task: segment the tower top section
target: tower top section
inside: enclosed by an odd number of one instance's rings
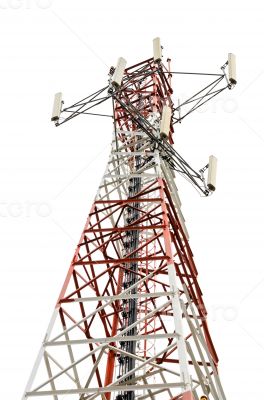
[[[115,135],[121,138],[130,132],[142,132],[148,136],[152,146],[152,150],[158,150],[161,156],[172,170],[182,175],[203,195],[207,196],[215,190],[216,174],[216,157],[210,156],[208,163],[197,172],[179,154],[173,147],[173,141],[174,125],[181,122],[189,115],[226,89],[231,89],[237,84],[236,69],[236,59],[233,53],[228,53],[228,59],[220,68],[220,73],[171,71],[171,59],[163,60],[163,49],[160,38],[156,37],[153,41],[153,56],[132,66],[128,66],[125,58],[119,57],[115,66],[110,68],[108,76],[108,84],[94,93],[69,106],[64,107],[61,91],[55,95],[52,118],[57,127],[80,115],[89,115],[105,117],[109,117],[113,119]],[[208,77],[209,83],[190,97],[182,101],[173,99],[172,76],[189,75]],[[102,111],[94,112],[96,106],[98,111],[108,100],[111,108],[108,114]],[[208,179],[205,183],[204,172],[209,169]]]

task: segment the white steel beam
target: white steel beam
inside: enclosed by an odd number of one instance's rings
[[[53,342],[47,342],[43,345],[46,347],[51,347],[69,345],[77,345],[91,343],[107,343],[125,341],[135,341],[146,340],[176,338],[180,336],[175,333],[169,333],[165,334],[155,334],[154,338],[153,334],[147,335],[125,336],[105,337],[91,338],[76,340],[59,341]]]
[[[171,263],[168,267],[168,272],[170,284],[171,291],[176,292],[176,294],[172,296],[172,303],[173,313],[174,319],[175,331],[180,335],[178,341],[178,352],[180,365],[181,377],[185,384],[186,391],[191,390],[191,378],[189,372],[189,367],[187,359],[187,352],[185,340],[183,335],[182,316],[182,311],[179,298],[179,291],[177,285],[175,267]]]
[[[165,297],[173,295],[174,293],[170,291],[166,292],[162,292],[146,293],[138,293],[124,294],[124,292],[118,295],[110,296],[87,297],[73,299],[74,302],[81,302],[100,301],[105,301],[110,300],[115,301],[121,299],[145,298],[152,298]]]
[[[153,384],[129,385],[120,385],[103,387],[99,387],[75,389],[60,390],[52,391],[54,390],[44,391],[35,391],[27,393],[27,397],[33,397],[48,396],[56,394],[59,395],[69,395],[87,393],[95,393],[99,394],[103,393],[119,391],[140,391],[148,389],[152,390],[155,389],[159,389],[178,388],[183,386],[183,382],[178,383],[174,382],[170,383],[168,382],[166,383]]]
[[[39,366],[44,355],[45,348],[41,345],[41,347],[38,354],[32,370],[31,374],[27,383],[25,391],[22,397],[22,400],[26,400],[26,393],[30,391],[31,388],[37,373]],[[45,341],[49,340],[54,324],[58,314],[58,309],[57,307],[54,311],[49,324],[47,331],[45,335],[44,340]]]

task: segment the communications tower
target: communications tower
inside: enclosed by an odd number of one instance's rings
[[[222,400],[226,399],[219,377],[217,354],[211,338],[207,322],[207,314],[197,276],[197,272],[189,242],[176,183],[177,174],[183,175],[205,198],[214,192],[216,177],[216,158],[211,155],[205,167],[197,171],[173,148],[174,125],[180,122],[193,111],[227,88],[231,89],[236,84],[235,57],[231,52],[227,61],[216,74],[171,71],[170,60],[163,62],[160,38],[155,38],[153,42],[153,57],[127,68],[124,58],[119,58],[115,68],[111,67],[107,86],[68,107],[64,107],[61,92],[55,95],[52,119],[58,127],[81,114],[103,115],[93,109],[103,103],[110,102],[113,130],[110,156],[102,179],[76,249],[38,356],[22,400],[41,397],[53,400],[72,399],[77,400]],[[181,74],[207,75],[213,81],[188,99],[175,105],[172,99],[172,77]]]

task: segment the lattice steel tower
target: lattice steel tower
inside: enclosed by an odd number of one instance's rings
[[[40,397],[56,400],[69,399],[135,400],[195,400],[204,399],[225,400],[218,372],[218,358],[209,331],[206,319],[207,314],[197,276],[197,272],[189,242],[175,180],[175,172],[181,174],[204,196],[210,195],[215,189],[216,158],[210,155],[208,164],[197,172],[180,156],[173,146],[173,127],[193,111],[226,88],[230,89],[236,84],[235,67],[235,56],[230,53],[219,74],[205,74],[214,81],[176,107],[173,102],[171,81],[174,74],[184,74],[170,69],[170,60],[162,62],[160,41],[157,37],[153,42],[154,56],[131,67],[126,68],[126,60],[119,58],[116,68],[110,68],[108,85],[102,89],[69,107],[64,108],[61,93],[55,95],[52,119],[58,126],[81,114],[100,115],[91,109],[109,100],[112,104],[113,132],[110,157],[64,283],[50,323],[22,400]],[[208,176],[206,181],[203,175],[207,169]]]

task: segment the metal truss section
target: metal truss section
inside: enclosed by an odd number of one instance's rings
[[[213,399],[224,399],[216,370],[218,360],[206,324],[206,312],[197,278],[197,274],[188,240],[184,231],[180,200],[170,171],[157,152],[151,150],[146,134],[137,131],[126,134],[126,139],[118,139],[118,151],[116,147],[115,133],[113,134],[112,149],[106,169],[56,306],[55,316],[43,343],[34,376],[23,398],[45,396],[52,399],[60,399],[67,394],[73,399],[116,398],[120,395],[133,393],[133,397],[172,399],[184,392],[192,391],[195,399],[201,394],[210,392]],[[131,195],[131,186],[139,174],[141,183],[136,192]],[[133,360],[131,368],[121,375],[122,368],[127,360]],[[136,318],[128,320],[131,304],[136,308]],[[141,161],[140,169],[134,164],[137,156]],[[124,346],[133,342],[133,348],[127,351]],[[138,269],[131,274],[131,267],[134,262]],[[125,135],[124,131],[118,130],[118,137]],[[130,239],[138,241],[135,246]]]
[[[164,155],[162,146],[156,146],[149,134],[136,123],[131,104],[154,129],[151,134],[158,138],[162,109],[165,104],[173,109],[170,68],[155,65],[151,59],[126,69],[121,89],[115,89],[113,104],[114,129],[109,159],[74,255],[22,400],[43,397],[53,400],[71,399],[86,400],[100,399],[105,400],[199,400],[202,395],[211,400],[226,400],[218,374],[218,358],[207,326],[207,314],[198,280],[198,275],[191,250],[174,175],[170,162]],[[162,140],[163,146],[172,145],[173,123],[171,119],[169,138]],[[101,101],[96,98],[102,95],[103,90],[90,97],[89,101]],[[79,107],[87,103],[83,101],[75,104]],[[160,71],[159,75],[153,72],[153,68]]]

